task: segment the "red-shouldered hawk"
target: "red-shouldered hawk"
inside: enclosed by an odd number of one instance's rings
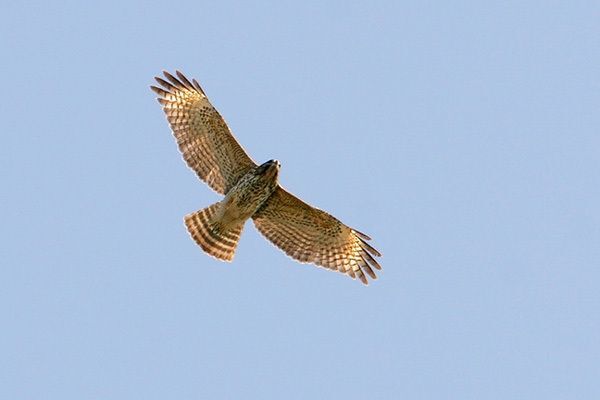
[[[325,212],[307,204],[282,188],[277,181],[280,164],[277,160],[270,160],[259,166],[246,153],[233,136],[224,120],[212,105],[196,80],[189,81],[181,72],[176,71],[176,77],[163,70],[166,79],[155,77],[160,87],[150,86],[157,93],[186,164],[216,192],[225,195],[224,199],[204,209],[185,216],[184,220],[188,231],[197,244],[208,254],[224,261],[232,261],[246,219],[252,218],[256,227],[265,237],[291,257],[303,263],[310,263],[347,274],[368,284],[366,275],[376,279],[373,269],[382,269],[374,257],[382,255],[366,242],[371,239],[366,235],[345,225],[334,217]]]

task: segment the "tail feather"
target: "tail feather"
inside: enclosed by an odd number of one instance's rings
[[[185,216],[184,220],[188,231],[197,244],[207,253],[221,260],[228,261],[232,261],[235,253],[244,224],[243,223],[225,231],[220,230],[218,224],[214,223],[213,218],[219,206],[218,202],[206,208]]]

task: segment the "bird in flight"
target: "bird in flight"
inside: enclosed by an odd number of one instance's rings
[[[184,159],[188,166],[217,193],[224,195],[222,200],[208,207],[185,216],[184,221],[190,235],[205,252],[220,260],[231,262],[246,220],[251,218],[259,232],[289,256],[302,263],[310,263],[346,274],[354,279],[358,278],[364,285],[368,284],[367,276],[377,279],[373,269],[382,269],[374,257],[382,256],[377,250],[367,243],[370,239],[367,235],[347,226],[331,215],[304,202],[281,187],[278,182],[280,163],[274,159],[258,165],[251,159],[236,140],[225,121],[209,101],[204,91],[194,78],[191,82],[178,70],[175,75],[163,70],[164,78],[154,77],[159,85],[150,87],[158,96],[157,100],[161,104]]]

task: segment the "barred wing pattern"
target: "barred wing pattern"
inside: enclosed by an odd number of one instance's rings
[[[152,90],[159,95],[158,100],[162,105],[180,150],[187,165],[204,181],[214,190],[221,194],[226,194],[244,174],[256,165],[234,138],[226,123],[215,108],[210,103],[203,90],[195,79],[190,82],[181,72],[176,71],[177,78],[163,70],[166,80],[159,77],[154,77],[160,86],[151,86]]]
[[[382,256],[379,252],[367,243],[369,237],[345,225],[334,217],[325,212],[307,204],[279,186],[271,196],[252,218],[257,229],[276,246],[283,250],[287,255],[303,263],[310,263],[347,274],[354,279],[359,278],[364,284],[368,284],[366,274],[376,280],[376,276],[372,268],[382,269],[373,256]]]

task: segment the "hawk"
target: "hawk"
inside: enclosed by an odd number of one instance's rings
[[[302,263],[310,263],[346,274],[354,279],[358,278],[364,285],[369,284],[366,275],[376,280],[374,269],[382,269],[374,257],[382,256],[377,250],[367,243],[370,239],[367,235],[347,226],[331,215],[304,202],[281,187],[278,182],[280,164],[276,159],[258,165],[250,158],[233,136],[225,121],[209,101],[204,91],[195,79],[191,81],[177,70],[175,76],[163,70],[164,78],[155,77],[159,86],[151,86],[163,108],[184,160],[193,171],[217,193],[224,195],[222,200],[208,207],[185,216],[184,221],[191,238],[207,253],[220,260],[231,262],[246,220],[251,218],[259,232],[289,256]]]

